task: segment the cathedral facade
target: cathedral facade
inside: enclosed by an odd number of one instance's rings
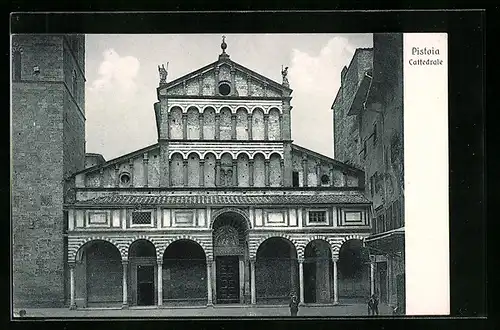
[[[87,154],[81,161],[84,168],[73,173],[61,210],[65,230],[64,263],[69,308],[107,307],[250,304],[282,304],[288,301],[291,293],[296,293],[302,303],[338,303],[345,299],[365,299],[373,289],[373,272],[363,248],[363,240],[371,234],[370,203],[364,196],[364,171],[294,144],[291,138],[292,93],[284,69],[282,82],[278,83],[232,61],[223,40],[222,51],[215,62],[169,82],[166,69],[159,66],[160,79],[154,108],[158,140],[155,144],[108,161],[98,154]]]

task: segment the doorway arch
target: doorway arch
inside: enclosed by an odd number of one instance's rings
[[[330,245],[328,242],[320,239],[316,239],[308,243],[304,252],[305,257],[304,262],[304,303],[327,303],[331,301],[332,295],[332,284],[333,266]]]
[[[226,209],[214,214],[214,216],[211,226],[213,230],[213,241],[215,269],[215,282],[212,286],[214,289],[214,303],[219,304],[245,303],[250,301],[249,255],[248,250],[248,231],[250,228],[249,219],[242,210],[236,209]]]

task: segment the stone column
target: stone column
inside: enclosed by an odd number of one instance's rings
[[[334,304],[338,304],[338,272],[337,268],[338,258],[334,258],[332,259],[333,263],[333,282],[334,300]]]
[[[268,135],[269,128],[268,130],[269,122],[269,114],[264,114],[264,140],[268,140],[269,138],[269,133]]]
[[[70,277],[70,310],[73,310],[77,308],[75,301],[75,279],[74,275],[75,263],[69,263]]]
[[[217,186],[221,186],[221,163],[220,159],[216,159],[215,179],[215,185]]]
[[[304,277],[303,266],[304,260],[302,259],[300,259],[298,260],[299,264],[299,282],[300,300],[300,304],[304,304]]]
[[[302,159],[303,178],[303,186],[306,187],[308,186],[308,165],[307,156],[303,156]]]
[[[254,184],[254,179],[253,181],[254,175],[254,161],[253,159],[249,159],[249,174],[248,172],[249,178],[249,185],[251,188]]]
[[[236,140],[236,114],[232,113],[231,116],[231,138],[232,140]]]
[[[279,115],[279,131],[280,129],[279,138],[281,140],[283,140],[283,116],[281,112]]]
[[[129,162],[130,181],[130,184],[133,188],[134,184],[134,164],[133,159],[130,159]]]
[[[215,94],[213,95],[219,95],[218,89],[219,77],[219,67],[216,67],[214,71],[215,77],[214,76],[215,80],[214,89]]]
[[[238,185],[238,181],[237,164],[237,159],[233,159],[232,166],[232,183],[234,187],[237,187]]]
[[[199,115],[199,139],[202,140],[204,139],[204,121],[204,115],[205,114],[201,113]]]
[[[187,127],[187,113],[182,113],[182,117],[183,133],[183,139],[186,140],[188,136]]]
[[[251,279],[251,304],[255,305],[256,303],[256,299],[255,276],[255,260],[250,259]]]
[[[118,164],[115,164],[114,168],[115,178],[115,187],[119,187],[120,182],[119,173],[119,168]]]
[[[370,256],[370,293],[372,296],[375,292],[375,278],[374,274],[375,268],[375,260],[374,256]]]
[[[171,167],[172,163],[172,161],[170,158],[168,161],[168,185],[171,186],[172,186],[172,176],[171,172],[172,166]]]
[[[270,178],[269,163],[270,163],[269,159],[265,159],[265,174],[264,172],[265,178],[265,185],[267,188],[270,184]]]
[[[233,66],[230,70],[231,84],[231,94],[232,96],[236,96],[237,94],[236,84],[235,82],[236,70]]]
[[[282,157],[280,160],[280,165],[281,179],[281,183],[280,183],[283,188],[284,185],[284,179],[285,175],[284,170],[284,161]]]
[[[387,300],[388,304],[392,304],[393,303],[392,298],[392,277],[393,273],[392,266],[392,257],[389,255],[387,255]]]
[[[331,178],[330,182],[330,186],[333,187],[335,183],[334,180],[335,182],[334,177],[334,169],[332,165],[330,168],[330,178]]]
[[[317,185],[318,187],[321,186],[321,166],[320,164],[316,164],[316,169]]]
[[[143,167],[144,183],[144,187],[148,187],[148,165],[149,161],[148,157],[148,153],[144,153],[143,158]]]
[[[158,306],[162,306],[163,298],[163,277],[162,279],[163,271],[163,260],[157,260],[157,293],[158,297],[157,298],[157,302]]]
[[[220,113],[215,113],[215,140],[220,140]]]
[[[212,272],[211,268],[212,264],[213,261],[209,259],[206,260],[207,266],[207,304],[208,306],[212,306],[213,304],[212,285]]]
[[[186,188],[188,185],[188,160],[184,159],[186,160],[183,160],[183,184]]]
[[[212,274],[211,280],[212,296],[212,300],[215,301],[216,301],[217,297],[216,284],[216,262],[217,261],[213,260],[211,262],[211,276]]]
[[[123,295],[122,308],[128,308],[128,304],[127,285],[127,277],[128,261],[122,261],[123,271],[123,277],[122,281]]]
[[[244,273],[245,275],[244,268],[244,261],[243,256],[240,256],[239,261],[239,279],[240,297],[240,303],[243,304],[244,302]]]
[[[248,135],[248,139],[251,140],[252,140],[252,119],[253,121],[252,113],[249,113],[247,116],[247,121]]]
[[[103,168],[101,167],[99,171],[99,183],[100,187],[103,187],[104,185],[104,177]]]
[[[204,167],[205,161],[204,159],[200,159],[199,166],[200,166],[199,171],[199,186],[202,187],[204,186]]]

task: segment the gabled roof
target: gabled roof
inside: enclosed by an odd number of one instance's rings
[[[75,173],[73,176],[80,174],[91,172],[92,172],[100,168],[102,168],[118,163],[135,156],[144,153],[144,152],[156,149],[158,147],[158,143],[146,147],[132,152],[107,161],[104,163],[96,165]]]
[[[232,66],[236,69],[249,75],[255,79],[266,83],[278,89],[286,91],[290,93],[292,92],[292,89],[283,85],[252,70],[238,63],[233,61],[228,57],[222,57],[218,60],[207,65],[201,68],[186,74],[169,82],[165,84],[160,85],[157,89],[162,89],[166,88],[168,89],[181,83],[185,80],[193,77],[205,72],[216,68],[220,64],[224,63],[228,64]]]
[[[313,156],[328,162],[332,163],[344,169],[354,172],[362,172],[364,171],[360,169],[348,164],[339,161],[319,153],[309,149],[299,146],[295,144],[292,144],[292,150],[294,149],[301,152],[312,155]]]

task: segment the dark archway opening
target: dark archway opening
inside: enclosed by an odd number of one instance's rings
[[[153,244],[147,240],[141,239],[131,244],[129,251],[129,276],[130,280],[129,289],[129,294],[130,305],[147,306],[155,305],[156,301],[156,291],[157,285],[156,281],[157,277],[156,254],[156,250]]]
[[[339,278],[339,298],[345,301],[364,301],[370,296],[370,269],[367,251],[361,240],[353,239],[345,242],[342,246],[339,252],[339,260],[338,264]]]
[[[188,240],[181,240],[171,243],[166,249],[163,258],[163,272],[162,276],[163,282],[163,301],[168,303],[179,304],[206,304],[207,300],[207,277],[206,256],[202,247],[195,242]]]
[[[304,303],[326,303],[330,302],[333,296],[332,287],[332,277],[333,273],[332,268],[332,262],[330,246],[327,242],[320,240],[314,240],[307,245],[305,249],[304,272]]]
[[[256,299],[257,303],[272,304],[279,304],[288,303],[292,292],[299,295],[298,270],[297,253],[293,244],[284,238],[274,237],[268,239],[261,244],[257,250],[255,266]]]
[[[121,306],[123,299],[123,269],[119,250],[111,243],[104,241],[92,241],[85,246],[82,255],[82,265],[85,265],[84,270],[78,269],[76,276],[77,293],[84,293],[87,307]],[[85,282],[85,289],[78,287]],[[79,286],[78,282],[82,283]]]

